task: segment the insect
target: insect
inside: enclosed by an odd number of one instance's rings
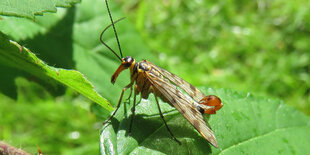
[[[112,114],[104,123],[108,123],[116,113],[120,106],[125,91],[130,88],[131,93],[134,85],[134,103],[132,109],[132,113],[129,130],[130,135],[135,113],[136,96],[140,94],[141,98],[147,99],[150,93],[154,94],[157,106],[161,117],[168,131],[174,140],[180,144],[182,143],[177,139],[169,128],[162,113],[158,102],[158,98],[176,108],[206,140],[210,142],[214,147],[219,147],[213,132],[203,119],[203,114],[215,114],[223,105],[220,99],[213,95],[206,96],[200,91],[192,85],[181,78],[161,68],[146,60],[138,62],[130,56],[123,57],[117,33],[114,25],[122,19],[114,21],[110,12],[107,0],[105,0],[108,12],[111,22],[112,23],[103,30],[100,36],[100,40],[121,62],[120,66],[117,69],[112,76],[111,83],[114,84],[119,74],[126,69],[130,69],[130,83],[123,88],[116,109]],[[111,26],[112,26],[118,46],[120,54],[120,56],[102,40],[103,33]],[[178,89],[178,87],[187,93],[187,95]]]

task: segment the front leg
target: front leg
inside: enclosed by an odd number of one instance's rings
[[[132,93],[133,89],[131,85],[130,89],[130,93],[127,99],[128,100],[130,100]]]
[[[117,106],[115,110],[112,114],[103,124],[105,124],[111,120],[113,118],[120,106],[124,93],[128,88],[132,87],[132,86],[134,82],[131,82],[131,83],[124,87],[121,93]]]

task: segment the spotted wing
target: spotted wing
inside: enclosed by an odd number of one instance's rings
[[[155,72],[150,71],[148,72],[144,72],[145,75],[152,84],[152,86],[162,94],[162,96],[166,98],[170,103],[172,105],[194,126],[206,140],[208,140],[213,146],[218,147],[218,145],[215,137],[212,130],[207,126],[202,114],[196,109],[194,105],[190,99],[183,94],[180,90],[178,90],[176,86],[171,83],[166,79],[165,79],[159,74],[155,71]]]
[[[166,78],[168,79],[173,83],[182,89],[187,93],[188,93],[190,97],[191,97],[197,102],[199,102],[205,95],[195,87],[186,81],[174,74],[166,70],[155,65],[148,61],[146,62],[153,67],[152,68],[156,69],[155,70],[161,74]]]

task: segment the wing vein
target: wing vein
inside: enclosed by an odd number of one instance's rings
[[[164,97],[190,122],[201,135],[213,145],[217,147],[217,142],[212,130],[207,126],[202,114],[197,110],[192,102],[179,90],[178,90],[176,86],[171,83],[166,79],[150,72],[144,72],[145,76],[152,83],[153,87],[161,93],[162,97]]]
[[[205,95],[200,91],[192,85],[178,76],[160,67],[159,67],[148,61],[147,61],[153,68],[163,76],[173,83],[178,86],[186,92],[192,98],[197,102],[199,102]]]

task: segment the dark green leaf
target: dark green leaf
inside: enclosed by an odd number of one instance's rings
[[[181,147],[171,138],[158,114],[157,109],[152,96],[149,96],[151,100],[147,102],[143,101],[138,105],[133,127],[132,136],[128,136],[128,130],[130,118],[130,113],[120,109],[116,118],[112,121],[112,125],[107,125],[103,127],[100,144],[102,154],[144,154],[146,153],[159,154],[238,154],[242,153],[255,154],[305,154],[310,153],[309,145],[310,131],[310,118],[289,106],[283,104],[278,100],[255,97],[249,94],[243,94],[221,89],[220,90],[206,89],[202,90],[207,94],[213,94],[219,96],[222,100],[224,104],[223,108],[214,115],[210,116],[208,120],[216,136],[220,148],[215,148],[202,138],[196,130],[176,111],[172,111],[167,103],[160,103],[165,112],[165,117],[171,130],[182,143]]]
[[[40,16],[36,17],[36,20],[26,19],[28,18],[12,17],[2,16],[0,22],[0,27],[1,31],[7,35],[12,39],[16,40],[17,41],[23,40],[30,39],[34,38],[35,36],[45,34],[49,32],[51,27],[55,26],[66,14],[67,13],[67,9],[61,8],[59,8],[57,12],[58,13],[47,13],[43,15],[45,16]],[[66,27],[70,27],[69,23]]]

